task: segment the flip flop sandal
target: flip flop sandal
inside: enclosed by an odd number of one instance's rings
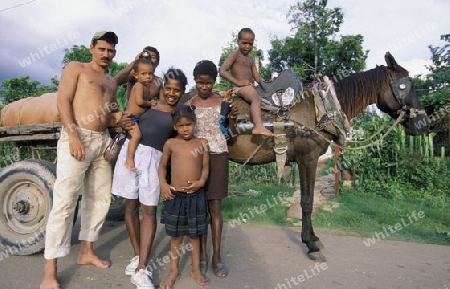
[[[200,270],[203,275],[205,275],[208,270],[208,261],[200,261]]]
[[[214,270],[216,276],[222,278],[226,277],[228,274],[228,270],[226,266],[222,263],[217,263],[216,268]]]

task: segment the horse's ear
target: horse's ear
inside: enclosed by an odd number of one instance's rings
[[[396,61],[393,56],[392,56],[390,52],[386,52],[385,56],[385,60],[389,68],[390,69],[394,71],[396,70],[398,66]]]

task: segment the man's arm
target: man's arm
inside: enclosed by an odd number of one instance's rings
[[[85,149],[80,139],[76,128],[77,126],[75,122],[73,110],[73,102],[77,88],[78,78],[81,72],[82,64],[78,62],[71,62],[63,69],[61,76],[61,80],[58,87],[57,96],[57,106],[60,116],[62,125],[66,128],[69,136],[69,146],[71,155],[78,160],[84,159],[85,155]]]
[[[114,81],[116,82],[117,86],[120,86],[128,82],[130,77],[130,73],[134,64],[134,61],[133,61],[129,64],[116,75],[114,77]]]
[[[115,76],[114,75],[114,79],[117,85],[118,86],[122,85],[128,82],[130,78],[130,73],[136,60],[141,56],[142,52],[141,52],[136,55],[134,60],[131,62]]]
[[[159,94],[158,99],[163,99],[164,95],[164,88],[163,81],[162,79],[158,77],[157,81],[159,89]]]

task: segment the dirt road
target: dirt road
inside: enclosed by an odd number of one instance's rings
[[[393,241],[380,241],[369,247],[365,246],[363,238],[347,236],[335,236],[318,231],[319,236],[325,245],[324,253],[327,259],[325,263],[314,263],[305,254],[306,249],[300,240],[299,228],[289,228],[246,225],[233,227],[227,225],[224,229],[224,239],[223,260],[229,268],[229,276],[222,279],[215,277],[211,269],[207,272],[212,282],[204,288],[225,289],[266,289],[321,288],[372,289],[414,288],[450,289],[450,247]],[[79,244],[76,240],[79,224],[74,230],[73,246],[70,255],[59,260],[60,280],[64,288],[70,289],[113,288],[135,288],[124,274],[124,269],[132,255],[124,223],[120,222],[106,222],[101,238],[96,244],[96,250],[99,255],[112,261],[112,267],[108,269],[96,269],[91,266],[79,266],[75,264]],[[32,256],[2,256],[0,263],[0,289],[19,289],[38,288],[44,261],[42,254]],[[154,279],[157,284],[168,274],[169,268],[167,261],[169,241],[163,230],[163,226],[159,225],[152,259],[149,264],[154,267]],[[182,276],[174,288],[185,289],[199,288],[189,274],[190,263],[187,255],[183,255],[181,263]]]

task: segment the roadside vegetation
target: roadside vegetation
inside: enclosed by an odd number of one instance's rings
[[[387,236],[387,239],[403,240],[450,245],[450,213],[448,209],[450,204],[450,160],[446,154],[445,146],[434,148],[434,133],[424,136],[406,136],[402,127],[397,126],[390,135],[376,145],[365,150],[349,151],[344,151],[340,164],[341,169],[349,170],[353,176],[353,187],[343,187],[339,196],[330,200],[339,203],[339,207],[331,211],[319,210],[314,221],[315,226],[337,229],[347,232],[355,232],[365,237],[371,237],[376,233],[400,222],[402,228]],[[359,139],[365,139],[374,133],[387,122],[393,122],[390,118],[367,114],[352,127],[361,129]],[[421,211],[425,214],[423,218],[408,220],[408,216]],[[333,172],[334,164],[327,172]]]

